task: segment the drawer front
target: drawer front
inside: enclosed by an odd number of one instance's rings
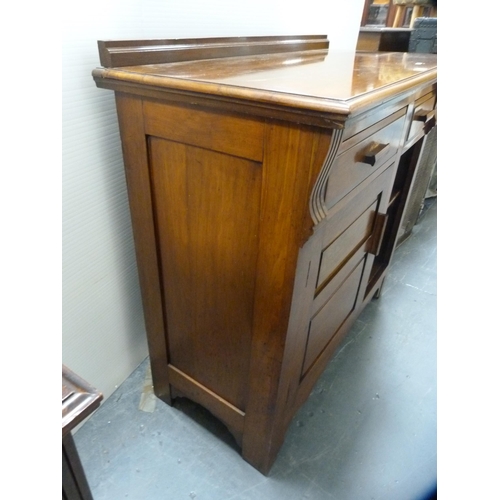
[[[405,117],[404,110],[398,112],[384,120],[385,125],[367,136],[362,132],[349,140],[349,144],[353,144],[336,158],[331,174],[328,180],[325,198],[327,207],[330,208],[338,201],[365,179],[372,174],[397,152],[402,140]],[[357,137],[362,140],[356,142]],[[377,124],[373,128],[377,128]]]
[[[406,144],[412,143],[413,142],[422,135],[426,135],[434,126],[436,122],[435,115],[435,110],[436,96],[433,94],[428,94],[422,97],[416,102],[411,124]]]

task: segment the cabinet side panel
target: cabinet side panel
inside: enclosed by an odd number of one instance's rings
[[[147,140],[144,129],[142,99],[116,92],[116,103],[119,122],[132,223],[144,313],[155,394],[166,401],[170,401],[170,389],[166,367],[168,363],[165,336],[165,328],[163,316],[161,286],[158,269],[156,246],[157,241],[154,229],[154,216],[152,206],[152,196],[150,186]]]
[[[150,138],[149,149],[157,231],[159,236],[163,286],[168,336],[169,363],[244,412],[251,342],[261,184],[261,163],[188,145],[157,138]]]

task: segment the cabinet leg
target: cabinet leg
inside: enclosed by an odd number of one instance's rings
[[[243,459],[252,465],[256,469],[265,476],[267,477],[276,459],[285,438],[286,432],[286,428],[280,425],[280,430],[276,429],[272,435],[263,439],[263,433],[256,434],[248,429],[246,429],[247,433],[243,437],[242,448],[241,452]]]
[[[381,297],[383,285],[385,280],[382,280],[382,281],[379,288],[376,291],[373,296],[374,299],[379,299]]]
[[[248,450],[243,445],[242,450],[242,455],[243,459],[249,463],[253,467],[265,476],[268,476],[274,462],[276,458],[277,453],[272,455],[268,454],[264,454],[254,450]]]

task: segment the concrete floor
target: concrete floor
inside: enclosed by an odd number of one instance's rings
[[[434,497],[437,482],[436,427],[436,307],[437,200],[433,199],[408,240],[397,249],[381,298],[370,303],[357,321],[316,385],[308,400],[295,417],[269,477],[264,477],[241,458],[231,436],[222,424],[201,408],[187,400],[180,400],[173,409],[150,394],[149,362],[147,358],[75,434],[75,441],[95,500],[194,500],[426,500]]]

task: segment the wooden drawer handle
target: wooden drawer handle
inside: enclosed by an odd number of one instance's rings
[[[417,121],[424,122],[424,128],[423,126],[424,135],[428,134],[436,124],[436,119],[434,110],[427,111],[417,110],[414,116],[414,120]]]
[[[429,120],[425,122],[424,127],[424,134],[426,135],[433,129],[436,124],[436,120],[435,116],[432,116]]]
[[[367,252],[377,256],[380,252],[386,227],[387,226],[388,216],[387,214],[377,213],[375,218],[373,230],[371,238],[368,245]]]
[[[374,146],[372,146],[368,152],[364,153],[361,162],[364,163],[374,166],[376,164],[377,160],[377,155],[380,155],[380,153],[388,148],[390,144],[386,144],[377,144]]]
[[[417,110],[414,115],[414,120],[416,121],[427,122],[432,115],[435,114],[433,110],[428,111],[422,110]]]

